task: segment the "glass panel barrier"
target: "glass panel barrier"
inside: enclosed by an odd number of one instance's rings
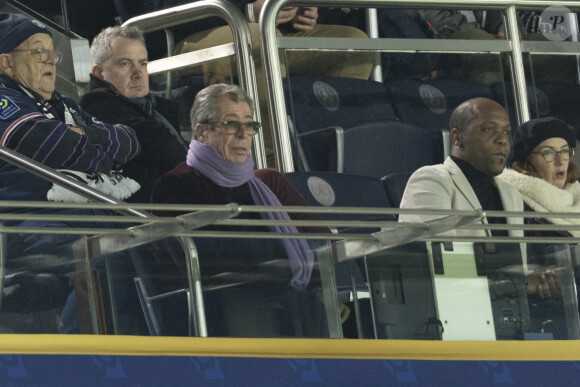
[[[368,276],[375,333],[378,338],[430,340],[555,340],[578,339],[578,304],[574,274],[574,267],[570,259],[570,246],[566,244],[527,244],[528,260],[530,251],[540,254],[534,257],[533,264],[523,265],[520,244],[479,242],[414,242],[365,257]]]
[[[66,20],[65,12],[62,7],[63,4],[63,0],[18,0],[13,2],[16,4],[28,8],[36,13],[40,15],[45,19],[48,20],[66,30],[65,26],[68,26],[68,20]]]
[[[536,233],[539,227],[476,224],[482,213],[429,211],[449,215],[424,223],[400,223],[387,220],[317,220],[269,221],[254,217],[260,212],[285,210],[291,213],[391,213],[400,211],[359,208],[268,207],[242,206],[240,218],[228,219],[232,211],[220,212],[214,205],[180,218],[135,219],[121,216],[95,217],[94,221],[114,220],[117,226],[103,223],[103,228],[83,228],[91,218],[84,215],[84,224],[49,231],[8,224],[21,215],[3,213],[2,239],[3,297],[0,325],[4,333],[74,333],[232,337],[329,337],[434,340],[500,340],[579,339],[580,331],[576,285],[576,239],[552,237],[458,237],[453,230],[485,228],[533,229]],[[266,230],[276,224],[293,224],[303,232],[286,234]],[[171,231],[175,224],[184,223],[199,230]],[[181,211],[187,206],[156,206]],[[326,227],[337,229],[338,233],[320,232]],[[549,231],[564,226],[541,225]],[[491,217],[506,213],[490,213]]]

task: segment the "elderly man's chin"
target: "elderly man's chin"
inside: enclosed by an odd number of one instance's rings
[[[250,157],[249,153],[245,152],[232,152],[228,155],[227,159],[233,162],[238,163],[243,163],[248,159],[246,158]]]
[[[52,95],[55,90],[55,81],[53,78],[52,81],[47,80],[44,84],[42,88],[42,90],[36,92],[39,92],[42,96],[43,98],[48,100],[52,98]]]

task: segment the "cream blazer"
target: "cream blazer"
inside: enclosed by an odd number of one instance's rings
[[[449,156],[444,163],[420,168],[411,176],[406,186],[401,203],[399,208],[420,209],[475,210],[482,208],[474,191],[462,171]],[[494,179],[499,191],[504,211],[523,211],[523,198],[517,189],[499,178],[495,177]],[[404,222],[421,222],[439,217],[435,215],[423,215],[401,214],[398,220]],[[491,236],[490,230],[464,229],[452,233],[461,236]],[[506,219],[508,224],[523,224],[523,217],[510,217]],[[509,236],[523,237],[523,230],[509,230]],[[484,217],[479,223],[487,223],[487,219]]]

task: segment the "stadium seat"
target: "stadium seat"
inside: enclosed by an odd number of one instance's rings
[[[169,254],[164,248],[176,248],[180,245],[174,237],[169,239],[134,248],[131,252],[132,261],[135,268],[136,276],[134,280],[143,313],[150,335],[155,336],[192,336],[190,331],[193,302],[189,290],[176,285],[183,276],[172,262],[162,262],[157,255]]]
[[[424,165],[429,165],[433,164],[432,153],[432,140],[427,130],[398,121],[382,121],[366,123],[346,130],[337,129],[337,141],[336,168],[338,172],[370,176],[379,179],[389,173],[413,171]]]
[[[550,82],[543,81],[533,84],[529,83],[527,87],[528,103],[531,118],[538,118],[552,116],[560,119],[568,123],[578,131],[580,127],[580,115],[577,108],[580,104],[580,85],[570,83]],[[517,122],[515,110],[513,106],[513,87],[511,82],[501,82],[491,86],[496,101],[501,104],[508,107],[509,115],[513,130],[517,126]]]
[[[287,78],[285,82],[285,95],[287,110],[294,141],[295,149],[302,157],[304,170],[328,170],[328,159],[323,156],[337,147],[333,131],[327,131],[316,141],[311,141],[305,144],[303,139],[320,130],[332,127],[340,127],[346,130],[365,122],[396,119],[388,94],[381,83],[356,79],[331,77],[293,76]]]
[[[455,79],[442,79],[426,80],[407,79],[389,81],[385,83],[398,119],[428,130],[433,138],[433,163],[441,163],[449,153],[449,121],[452,111],[461,103],[469,99],[477,97],[484,97],[493,99],[493,94],[488,86]]]
[[[411,171],[406,171],[404,172],[397,172],[389,174],[385,176],[381,179],[385,192],[390,203],[392,203],[394,207],[399,207],[407,182],[413,172]]]
[[[345,173],[323,172],[293,172],[285,174],[286,179],[302,196],[311,206],[336,207],[362,207],[391,208],[393,204],[389,202],[379,179],[366,176]],[[394,216],[390,215],[346,214],[322,213],[321,216],[326,219],[333,220],[382,220],[395,221]],[[366,233],[378,231],[378,229],[365,230]],[[343,232],[353,232],[353,229],[340,231]]]
[[[310,205],[328,207],[370,207],[387,208],[391,206],[384,192],[380,180],[366,176],[325,172],[293,172],[285,174],[286,178],[299,193],[307,200]],[[350,301],[350,296],[353,291],[353,281],[359,297],[363,297],[368,288],[362,259],[336,264],[335,266],[335,277],[339,298],[344,302]],[[352,214],[342,214],[320,213],[323,218],[331,220],[387,221],[396,221],[395,216],[386,214],[379,214],[371,215],[358,213]],[[365,309],[366,303],[362,302],[359,307],[364,317],[358,334],[365,338],[373,337],[372,328],[369,324],[372,320],[371,316],[366,316]],[[339,229],[341,233],[369,233],[379,231],[379,228],[361,228],[352,227]]]

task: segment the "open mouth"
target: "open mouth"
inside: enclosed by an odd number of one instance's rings
[[[566,176],[566,172],[564,171],[560,171],[556,172],[556,177],[559,179],[564,179]]]

